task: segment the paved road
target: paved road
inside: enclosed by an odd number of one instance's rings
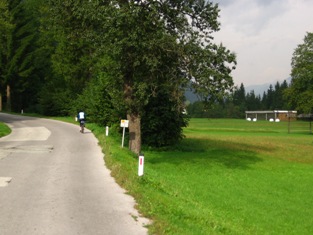
[[[51,120],[17,116],[0,113],[0,121],[5,122],[13,129],[11,134],[0,139],[0,235],[32,235],[36,234],[55,235],[76,235],[80,234],[85,235],[105,234],[134,235],[147,234],[147,229],[142,226],[148,222],[145,218],[137,218],[138,214],[134,207],[135,201],[129,196],[115,183],[107,169],[104,165],[103,156],[95,138],[91,132],[87,130],[85,134],[80,134],[78,126]]]

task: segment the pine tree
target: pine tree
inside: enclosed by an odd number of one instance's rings
[[[7,0],[0,0],[0,13],[1,11],[0,18],[0,111],[2,111],[2,95],[4,92],[6,87],[5,75],[6,63],[8,56],[9,53],[8,48],[8,43],[9,37],[13,28],[13,23],[12,25],[11,20],[10,13],[8,9],[8,4]]]
[[[6,96],[7,102],[7,109],[18,111],[31,104],[34,100],[35,95],[38,89],[34,85],[39,83],[35,73],[36,67],[35,59],[36,43],[38,36],[38,19],[35,14],[30,1],[17,0],[13,0],[9,2],[8,7],[14,27],[8,37],[7,44],[8,52],[4,62],[4,72],[3,74],[7,92]]]

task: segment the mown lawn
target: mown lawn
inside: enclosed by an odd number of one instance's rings
[[[105,160],[116,180],[137,199],[139,211],[154,221],[149,229],[151,234],[313,234],[313,137],[306,129],[308,123],[304,123],[303,131],[288,134],[287,122],[273,123],[264,121],[254,122],[248,122],[244,120],[202,119],[191,119],[189,127],[184,130],[186,137],[181,143],[174,147],[162,151],[158,150],[144,149],[145,161],[145,173],[143,177],[137,177],[137,157],[120,147],[120,139],[113,136],[104,137],[104,130],[91,126],[104,148],[106,155]]]

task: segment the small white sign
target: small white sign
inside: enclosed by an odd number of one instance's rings
[[[129,124],[129,120],[121,120],[121,122],[120,126],[123,127],[128,128]]]
[[[139,161],[138,165],[139,163],[138,168],[138,176],[142,176],[144,173],[144,156],[139,156]]]

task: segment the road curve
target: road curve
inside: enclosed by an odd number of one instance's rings
[[[95,137],[90,131],[86,130],[86,134],[80,134],[78,126],[57,121],[21,116],[17,116],[0,113],[0,121],[7,123],[12,128],[12,133],[8,136],[0,138],[0,235],[13,235],[17,234],[30,235],[40,234],[51,235],[58,235],[62,234],[71,235],[94,235],[98,234],[123,235],[136,235],[147,234],[147,230],[144,226],[149,221],[140,217],[134,207],[135,203],[132,197],[128,196],[114,181],[104,164],[103,155]]]

